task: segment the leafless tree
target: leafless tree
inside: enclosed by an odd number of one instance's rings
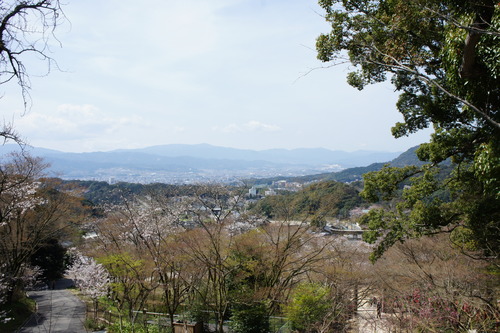
[[[226,187],[221,185],[212,184],[198,187],[192,201],[188,212],[196,228],[188,232],[183,239],[186,249],[186,254],[192,258],[204,271],[204,282],[194,286],[199,298],[203,300],[206,307],[216,314],[216,328],[217,332],[223,332],[223,321],[230,307],[229,286],[228,280],[235,268],[231,261],[229,249],[233,246],[234,234],[230,231],[236,220],[242,207],[243,189]]]
[[[435,332],[447,330],[460,331],[475,330],[488,330],[500,317],[500,312],[496,303],[497,296],[495,275],[488,272],[488,264],[480,260],[475,260],[465,255],[457,248],[452,245],[445,235],[440,235],[417,240],[412,240],[399,244],[393,248],[380,260],[373,267],[378,280],[379,298],[383,303],[383,311],[387,313],[387,321],[393,325],[397,330],[421,330],[429,332]]]
[[[29,92],[31,88],[31,84],[25,63],[32,57],[45,62],[47,66],[47,75],[53,67],[57,65],[53,58],[49,57],[50,52],[49,41],[53,39],[57,40],[54,35],[54,30],[65,17],[59,0],[9,0],[0,2],[0,85],[16,80],[20,88],[25,110],[29,108],[31,102]],[[11,123],[5,123],[0,130],[0,136],[7,140],[22,141],[20,136],[15,131]]]

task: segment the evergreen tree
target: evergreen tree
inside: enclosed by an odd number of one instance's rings
[[[379,258],[386,249],[398,241],[438,232],[450,232],[453,240],[467,250],[480,250],[484,258],[497,258],[500,247],[500,123],[500,31],[500,5],[494,0],[422,0],[408,1],[400,0],[382,1],[360,0],[320,0],[320,4],[326,11],[326,20],[331,23],[332,32],[320,36],[317,41],[318,58],[323,61],[337,63],[348,60],[356,69],[348,75],[348,82],[359,90],[368,84],[386,81],[389,75],[395,88],[400,94],[397,106],[405,121],[394,125],[392,132],[395,137],[406,136],[432,125],[434,131],[429,143],[422,144],[416,153],[425,165],[401,168],[386,167],[379,171],[366,174],[363,196],[372,201],[397,199],[390,207],[372,211],[364,218],[371,231],[366,238],[369,242],[379,241],[372,258]],[[444,161],[452,161],[453,171],[445,178],[439,171]],[[446,200],[436,192],[447,192]]]

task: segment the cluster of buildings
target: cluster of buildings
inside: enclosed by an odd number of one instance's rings
[[[283,191],[289,191],[296,192],[302,189],[307,184],[296,182],[291,182],[284,180],[277,181],[273,181],[271,185],[267,184],[261,184],[255,185],[250,188],[247,195],[251,198],[270,196],[278,194],[278,192]]]

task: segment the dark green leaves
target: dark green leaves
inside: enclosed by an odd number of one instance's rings
[[[423,144],[417,152],[419,158],[429,164],[422,167],[410,167],[398,168],[387,166],[380,171],[364,175],[365,185],[362,195],[368,200],[382,203],[382,208],[365,216],[362,221],[371,229],[364,238],[378,244],[373,258],[377,258],[395,242],[430,233],[449,232],[468,249],[482,250],[484,254],[498,256],[500,247],[495,239],[499,239],[500,175],[500,23],[500,4],[493,0],[417,0],[413,1],[397,0],[376,1],[362,0],[344,0],[340,1],[319,1],[327,14],[325,18],[331,25],[331,31],[319,37],[317,45],[319,60],[333,62],[345,60],[346,55],[355,68],[347,77],[347,83],[360,90],[368,84],[385,81],[389,74],[396,91],[400,92],[397,108],[405,120],[393,126],[392,133],[397,138],[409,135],[432,125],[435,131],[429,143]]]

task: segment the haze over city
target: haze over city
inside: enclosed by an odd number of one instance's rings
[[[60,70],[52,66],[48,77],[46,65],[38,59],[26,60],[27,71],[31,76],[31,105],[25,114],[19,89],[14,81],[8,86],[3,85],[1,102],[5,121],[13,121],[16,130],[30,143],[35,146],[73,152],[100,151],[175,143],[192,144],[206,143],[219,146],[258,150],[273,148],[302,148],[323,147],[328,149],[351,151],[360,150],[401,151],[427,140],[429,131],[396,140],[391,136],[390,127],[402,119],[395,106],[397,95],[389,84],[371,86],[360,92],[346,84],[347,65],[321,69],[325,65],[316,59],[315,42],[317,35],[329,31],[316,0],[258,1],[251,0],[177,1],[88,0],[68,2],[63,8],[68,20],[55,31],[56,40],[51,40],[51,56],[56,60]]]

